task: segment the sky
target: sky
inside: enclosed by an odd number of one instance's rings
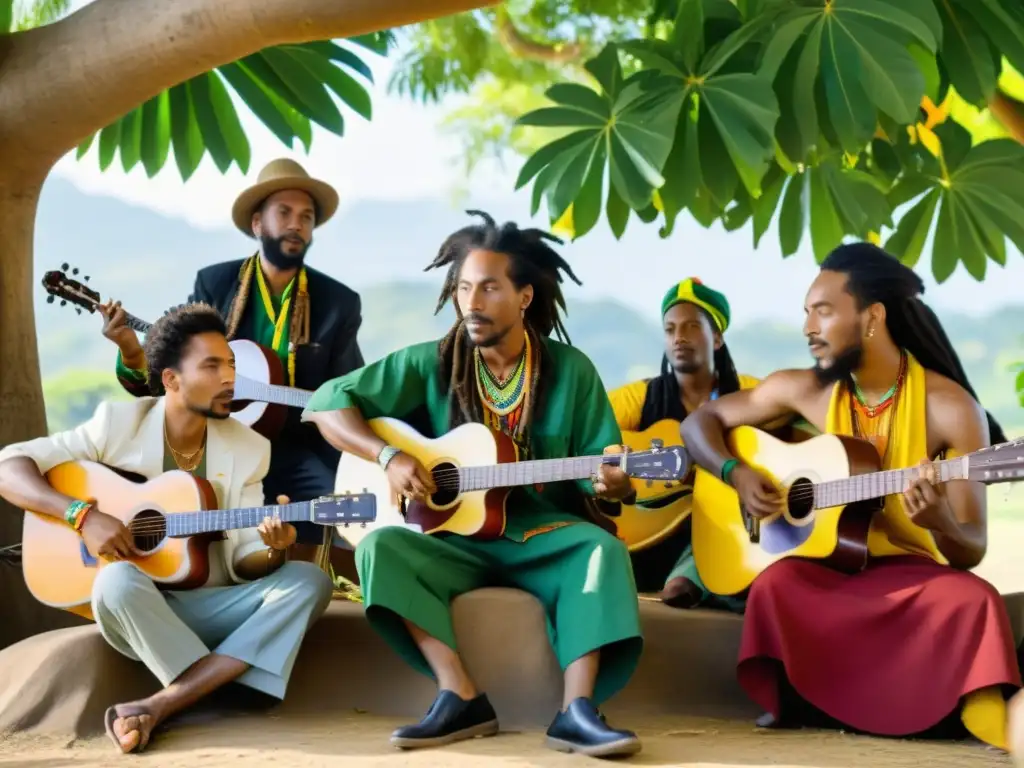
[[[468,181],[469,196],[457,202],[453,194],[466,181],[462,178],[459,140],[443,134],[438,123],[452,101],[429,107],[386,92],[392,61],[359,51],[373,70],[376,84],[372,89],[374,115],[371,123],[343,108],[347,124],[343,139],[315,127],[311,153],[286,148],[243,107],[239,110],[252,147],[250,182],[264,164],[275,157],[292,157],[339,190],[342,208],[358,203],[371,204],[383,214],[397,202],[419,201],[485,208],[497,218],[529,223],[529,192],[513,192],[517,162],[504,170],[491,162],[480,167]],[[617,298],[655,319],[660,298],[670,284],[693,274],[730,296],[737,324],[765,317],[800,322],[804,292],[817,271],[806,234],[800,252],[783,261],[775,228],[770,229],[756,252],[752,247],[750,226],[728,234],[717,224],[706,231],[684,214],[685,220],[668,241],[657,236],[657,224],[645,225],[633,218],[623,239],[616,242],[603,218],[594,231],[562,249],[584,287],[568,286],[566,294]],[[166,216],[185,229],[230,231],[229,206],[248,180],[235,167],[222,176],[207,155],[190,181],[183,183],[171,158],[158,177],[149,180],[140,166],[124,175],[117,160],[105,173],[99,170],[95,147],[80,161],[72,153],[59,162],[52,173],[89,194],[110,196]],[[1021,300],[1019,286],[1024,285],[1024,259],[1012,249],[1006,269],[989,262],[989,278],[981,285],[966,275],[963,268],[939,287],[923,267],[927,298],[938,310],[951,309],[974,314]],[[310,263],[344,281],[361,283],[359,260],[322,264],[311,250]],[[437,228],[422,232],[423,251],[431,253],[450,231]],[[547,228],[546,213],[541,210],[531,224]],[[404,279],[428,279],[419,274],[397,275]],[[249,248],[240,236],[239,248]]]

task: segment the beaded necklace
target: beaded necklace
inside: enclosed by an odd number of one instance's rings
[[[864,396],[858,385],[854,381],[852,404],[853,420],[856,436],[867,440],[874,445],[883,461],[887,457],[893,423],[894,405],[898,400],[906,377],[907,363],[906,355],[902,353],[898,379],[875,406],[868,405]]]
[[[482,357],[478,348],[474,348],[477,390],[484,408],[484,419],[486,425],[503,432],[517,440],[521,437],[522,425],[521,417],[532,374],[532,360],[530,340],[528,334],[524,334],[525,342],[522,354],[510,374],[504,379],[499,379],[488,367]]]

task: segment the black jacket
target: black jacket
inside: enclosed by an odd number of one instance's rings
[[[302,389],[314,390],[327,381],[363,366],[364,362],[357,340],[357,333],[362,323],[360,295],[333,278],[307,266],[310,319],[310,342],[296,348],[295,386]],[[189,303],[202,302],[215,307],[226,320],[233,300],[240,288],[239,273],[244,260],[236,260],[212,265],[198,271]],[[300,422],[301,410],[289,407],[287,422],[281,435],[275,442],[275,453],[284,448],[284,444],[309,446],[333,469],[337,464],[340,454],[324,440],[315,426]],[[259,298],[258,292],[253,285],[236,333],[236,338],[253,340],[253,309]],[[136,397],[151,394],[145,386],[122,380],[123,387]]]

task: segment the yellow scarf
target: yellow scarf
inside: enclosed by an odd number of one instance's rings
[[[884,469],[909,468],[928,458],[926,418],[926,371],[909,352],[906,379],[891,418],[891,431]],[[874,516],[869,533],[868,548],[872,557],[880,557],[912,554],[926,556],[943,565],[948,565],[948,561],[939,550],[931,532],[911,522],[904,509],[902,495],[891,495],[886,498],[883,512]],[[965,727],[979,739],[1002,749],[1006,749],[1006,705],[999,688],[988,688],[973,692],[966,697],[961,715]],[[852,394],[844,383],[837,383],[833,390],[826,421],[826,433],[855,436],[852,420]],[[956,458],[956,452],[947,452],[944,458]]]

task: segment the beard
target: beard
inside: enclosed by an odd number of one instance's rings
[[[820,360],[816,361],[813,371],[820,384],[824,385],[833,384],[839,381],[852,379],[852,375],[860,366],[863,356],[863,346],[859,343],[850,346],[838,353],[828,367],[822,367]]]
[[[466,323],[471,320],[479,322],[481,326],[478,332],[484,334],[478,340],[474,340],[467,327],[466,333],[471,345],[482,348],[494,347],[504,339],[511,329],[511,327],[500,330],[495,330],[493,321],[480,315],[470,314],[463,317],[463,322]]]
[[[298,268],[303,266],[305,257],[312,244],[312,239],[304,244],[301,250],[295,254],[287,253],[282,249],[287,236],[274,238],[268,235],[261,235],[259,239],[261,244],[263,255],[271,265],[279,269],[286,270]]]

